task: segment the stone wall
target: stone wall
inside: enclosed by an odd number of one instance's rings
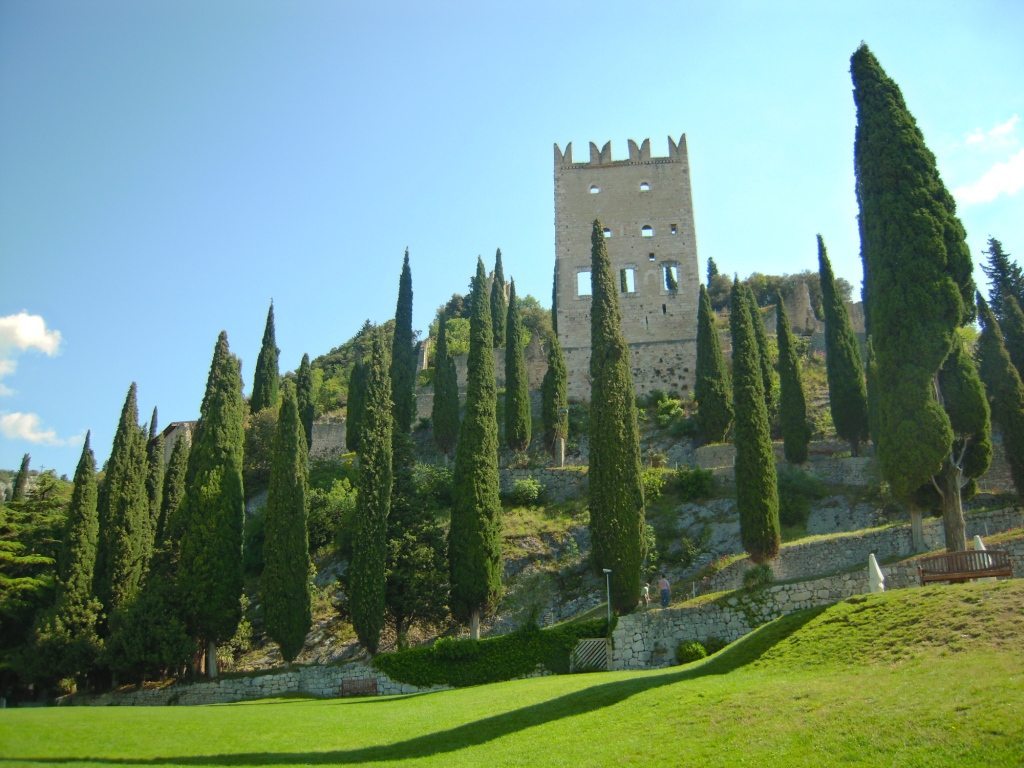
[[[553,502],[563,502],[569,499],[585,496],[588,490],[588,475],[585,467],[567,467],[565,468],[519,469],[501,469],[500,474],[501,490],[503,494],[509,491],[517,480],[529,478],[536,479],[545,486],[545,500]]]
[[[827,483],[851,486],[866,486],[877,484],[879,480],[874,459],[868,456],[833,458],[833,454],[848,449],[847,445],[830,441],[811,443],[808,461],[799,468]],[[699,468],[712,471],[716,477],[730,482],[734,479],[735,446],[729,442],[700,446],[694,452],[694,461]],[[779,442],[773,445],[778,465],[784,464],[783,444]]]
[[[326,422],[313,422],[313,430],[312,443],[309,454],[311,459],[331,458],[339,456],[346,452],[345,442],[346,434],[346,425],[345,420]]]

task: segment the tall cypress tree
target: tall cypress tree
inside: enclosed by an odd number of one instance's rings
[[[242,532],[244,516],[242,465],[244,438],[244,409],[239,360],[230,353],[226,332],[221,331],[216,343],[205,393],[189,456],[186,478],[186,492],[181,511],[182,527],[179,580],[181,592],[187,597],[188,624],[193,636],[205,642],[207,653],[207,671],[210,677],[216,677],[216,643],[231,638],[241,618],[240,600],[243,584],[242,553]]]
[[[185,492],[185,480],[191,443],[189,433],[185,432],[179,436],[174,444],[164,477],[160,515],[158,521],[155,540],[158,545],[169,538],[177,544],[182,532],[182,527],[179,514],[180,508]]]
[[[261,594],[267,634],[277,643],[286,662],[290,663],[300,653],[311,624],[311,596],[309,584],[309,559],[306,517],[308,512],[307,488],[308,484],[307,447],[294,388],[285,384],[273,448],[273,456],[265,516],[264,567],[261,577]]]
[[[988,256],[988,265],[982,264],[982,270],[990,282],[990,289],[989,293],[991,309],[998,319],[1002,320],[1004,316],[1004,297],[1013,296],[1019,305],[1024,299],[1024,274],[1019,265],[1012,261],[1009,254],[1005,252],[1001,242],[995,238],[989,237],[988,242],[988,249],[982,252]]]
[[[741,538],[744,548],[755,563],[763,563],[777,556],[780,546],[777,480],[763,388],[763,380],[754,326],[746,293],[737,280],[732,289],[730,321],[733,350],[733,388],[735,417],[734,442],[736,450],[735,475]]]
[[[849,442],[853,456],[858,456],[860,443],[868,439],[867,391],[857,338],[853,332],[845,304],[836,290],[834,277],[823,239],[820,233],[817,237],[819,268],[819,278],[821,287],[825,329],[826,361],[830,410],[838,436]]]
[[[1018,496],[1024,496],[1024,385],[1005,347],[1000,327],[993,313],[979,294],[977,300],[982,328],[982,332],[978,342],[979,372],[986,387],[994,423],[998,426],[1002,436],[1004,452]]]
[[[1019,374],[1024,376],[1024,312],[1015,297],[1007,295],[1002,298],[1002,314],[1000,318],[1000,325],[1003,332],[1005,345],[1008,353]]]
[[[254,373],[252,393],[250,401],[250,410],[254,414],[266,408],[271,407],[277,408],[279,399],[279,350],[276,345],[273,303],[271,302],[268,312],[261,348],[258,356]]]
[[[433,434],[435,443],[447,458],[455,448],[459,429],[459,407],[457,378],[454,361],[448,352],[447,341],[447,318],[443,311],[438,320],[438,338],[434,358],[434,378],[433,383],[434,397],[432,407]]]
[[[95,589],[108,614],[130,602],[138,593],[151,551],[151,529],[146,484],[146,459],[144,434],[138,423],[136,386],[133,381],[128,391],[114,439],[98,504],[100,527],[99,549],[95,577]]]
[[[372,339],[359,456],[358,500],[353,523],[353,553],[348,575],[350,611],[354,628],[360,641],[372,655],[377,651],[380,633],[384,625],[385,601],[385,562],[387,554],[387,520],[390,510],[393,480],[392,467],[392,420],[391,385],[388,374],[388,363],[383,341],[378,334]]]
[[[556,263],[553,276],[552,293],[552,302],[551,313],[552,329],[555,336],[557,339],[558,329],[558,272],[557,261]]]
[[[753,291],[748,284],[743,284],[743,289],[747,308],[751,318],[758,354],[758,360],[769,423],[773,423],[777,408],[777,395],[775,379],[774,366],[764,326],[763,316],[759,307]]]
[[[357,357],[349,376],[346,415],[346,446],[348,450],[358,452],[360,448],[360,442],[363,426],[363,415],[365,403],[367,380],[367,365],[363,358],[362,350],[357,350]]]
[[[308,353],[304,354],[296,375],[296,390],[297,404],[300,421],[303,426],[307,449],[312,448],[313,424],[315,413],[315,405],[313,399],[313,389],[312,372]]]
[[[416,373],[416,354],[413,342],[412,315],[413,309],[413,292],[408,249],[406,249],[399,284],[399,290],[395,318],[395,327],[393,331],[390,369],[391,391],[391,398],[393,402],[393,421],[395,434],[406,434],[411,432],[415,408],[414,392]]]
[[[150,553],[157,542],[157,533],[162,504],[164,469],[164,439],[158,430],[157,421],[157,408],[154,407],[149,426],[147,445],[147,465],[146,488],[149,505],[149,514],[150,532],[148,536],[147,543]]]
[[[12,501],[22,501],[26,500],[29,475],[30,457],[30,453],[25,453],[22,459],[14,480],[13,485]]]
[[[456,451],[452,510],[448,549],[451,584],[450,606],[453,614],[460,621],[469,621],[472,637],[479,637],[479,623],[481,614],[496,604],[501,588],[502,565],[501,548],[501,509],[499,496],[498,447],[491,311],[483,262],[479,259],[472,286],[466,405]]]
[[[506,284],[504,279],[501,250],[498,248],[496,254],[490,297],[492,333],[494,347],[498,348],[506,344],[506,321],[508,305],[506,298]]]
[[[780,421],[784,445],[784,454],[787,461],[794,464],[802,464],[807,460],[809,442],[811,433],[807,419],[806,400],[803,387],[800,362],[794,346],[794,342],[787,314],[780,295],[776,305],[777,335],[779,358],[780,400]]]
[[[523,328],[513,280],[510,282],[506,329],[505,372],[506,384],[505,407],[505,441],[508,448],[517,451],[526,450],[530,444],[532,425],[531,406],[522,338]]]
[[[733,421],[732,395],[727,371],[724,364],[714,315],[706,288],[702,285],[699,290],[697,338],[697,356],[694,395],[698,407],[697,420],[702,440],[706,442],[720,442],[724,440]],[[709,259],[709,274],[713,261]]]
[[[865,44],[850,59],[857,115],[855,159],[866,298],[878,374],[878,455],[882,474],[898,498],[911,500],[923,485],[938,489],[949,550],[964,549],[961,486],[969,472],[953,446],[961,440],[984,443],[981,434],[956,430],[947,411],[952,401],[943,391],[939,371],[953,350],[957,328],[970,321],[975,310],[971,260],[963,228],[955,214],[955,203],[939,177],[933,154],[929,151],[897,85],[887,76]],[[958,381],[969,374],[966,363],[957,362],[947,381]],[[978,426],[988,417],[979,411],[974,419],[958,415],[960,422]],[[984,399],[966,398],[973,407],[985,407]]]
[[[611,569],[611,602],[617,612],[626,612],[636,605],[640,591],[640,572],[643,555],[644,504],[635,396],[631,374],[629,349],[622,335],[618,301],[601,223],[595,219],[592,229],[591,357],[590,363],[591,401],[599,406],[592,409],[589,476],[590,490],[590,525],[594,564],[597,569]]]
[[[713,258],[709,257],[707,261],[707,285],[709,288],[715,276],[720,275],[719,270]]]
[[[568,429],[567,371],[563,354],[555,333],[548,338],[547,369],[542,384],[542,418],[544,426],[544,441],[549,450],[554,451],[556,438],[568,439]]]

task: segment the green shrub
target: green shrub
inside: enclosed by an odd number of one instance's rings
[[[263,548],[265,537],[265,517],[263,509],[259,509],[252,514],[247,514],[244,520],[243,529],[243,569],[246,576],[258,577],[262,572],[264,563],[263,558]]]
[[[397,681],[421,687],[435,685],[467,686],[497,682],[529,674],[540,664],[554,673],[568,673],[569,657],[578,640],[589,637],[604,637],[607,632],[607,621],[602,619],[541,629],[534,624],[529,624],[510,634],[476,641],[445,638],[437,640],[433,645],[376,655],[372,665]]]
[[[347,458],[323,458],[311,459],[309,463],[309,485],[311,489],[330,490],[335,481],[346,478],[354,488],[358,475],[358,471],[354,461],[354,454],[349,454]]]
[[[432,427],[432,421],[430,417],[420,417],[415,425],[414,430],[418,432],[427,430]]]
[[[315,552],[335,540],[343,529],[348,528],[355,510],[357,493],[351,482],[346,478],[334,480],[329,489],[311,488],[309,494],[309,508],[307,517],[308,543],[310,552]]]
[[[693,501],[710,497],[715,493],[715,479],[712,471],[694,467],[681,466],[676,470],[674,484],[683,501]]]
[[[645,502],[649,503],[657,499],[661,496],[666,484],[666,472],[659,468],[650,467],[642,470],[641,478],[642,482]]]
[[[413,471],[413,479],[416,493],[420,500],[428,504],[439,506],[450,506],[452,502],[453,484],[453,473],[451,467],[429,464],[415,464]]]
[[[823,498],[827,495],[827,486],[819,479],[797,468],[783,465],[777,468],[780,524],[789,527],[806,525],[813,501]]]
[[[546,491],[544,484],[532,477],[516,479],[511,488],[504,495],[507,502],[520,506],[536,506],[543,501]]]
[[[703,644],[697,641],[686,641],[679,644],[676,650],[676,662],[679,664],[687,664],[705,658],[708,654]]]
[[[580,436],[589,434],[590,424],[589,409],[586,403],[570,403],[568,416],[569,422],[569,432],[570,436],[578,438]]]
[[[774,580],[773,572],[768,564],[760,564],[752,567],[745,572],[743,578],[743,584],[745,590],[752,591],[763,588],[771,584]]]
[[[707,638],[703,641],[703,645],[708,655],[714,654],[728,645],[728,642],[718,637],[712,636]]]

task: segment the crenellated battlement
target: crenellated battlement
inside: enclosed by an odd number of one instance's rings
[[[639,145],[632,139],[628,140],[629,159],[613,161],[611,141],[606,142],[600,149],[595,142],[589,142],[590,158],[588,162],[573,162],[573,153],[572,142],[569,142],[563,152],[557,143],[554,144],[554,164],[556,168],[622,165],[633,164],[679,162],[686,162],[687,156],[685,133],[677,142],[669,135],[668,140],[668,157],[651,157],[650,139],[645,139]]]

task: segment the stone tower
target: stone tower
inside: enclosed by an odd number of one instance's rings
[[[634,386],[640,396],[657,389],[689,397],[694,383],[699,276],[685,135],[677,143],[669,136],[667,157],[651,157],[649,138],[639,146],[630,139],[628,160],[612,161],[610,141],[601,149],[591,142],[589,163],[573,163],[571,142],[563,152],[554,145],[554,178],[556,246],[555,278],[558,334],[566,359],[569,398],[589,401],[591,254],[590,238],[594,219],[601,220],[612,267],[618,282],[623,335],[630,348]]]

